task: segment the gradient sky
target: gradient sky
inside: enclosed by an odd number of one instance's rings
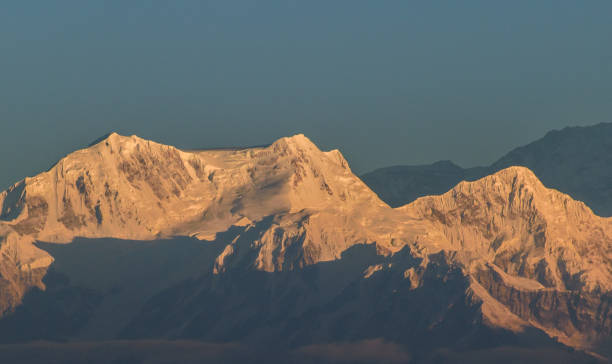
[[[323,149],[340,148],[358,174],[387,165],[427,163],[448,158],[465,167],[490,163],[511,149],[541,137],[550,129],[612,121],[612,1],[329,1],[16,1],[4,1],[0,7],[0,188],[48,168],[61,157],[110,131],[131,134],[184,148],[264,144],[286,135],[303,132]]]

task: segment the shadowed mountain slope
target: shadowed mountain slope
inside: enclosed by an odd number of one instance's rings
[[[570,127],[549,132],[542,138],[525,146],[517,148],[510,152],[490,166],[463,169],[449,161],[444,161],[422,166],[399,166],[382,168],[363,175],[363,181],[391,206],[396,207],[412,202],[419,197],[446,192],[461,180],[474,180],[511,166],[523,166],[532,170],[547,187],[554,188],[570,195],[575,199],[585,202],[599,216],[612,216],[612,173],[609,167],[612,163],[612,123],[603,123],[588,127]]]

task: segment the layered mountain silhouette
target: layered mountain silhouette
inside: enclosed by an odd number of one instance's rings
[[[531,169],[546,186],[566,193],[576,199],[584,202],[599,216],[612,216],[612,173],[609,167],[612,163],[612,123],[602,123],[593,126],[585,127],[570,127],[549,132],[542,138],[525,146],[514,149],[491,165],[486,167],[462,168],[449,161],[440,161],[430,165],[414,166],[398,166],[382,168],[363,175],[363,181],[391,206],[396,207],[409,203],[422,196],[444,193],[462,180],[475,180],[494,173],[511,166],[523,166]]]
[[[549,351],[578,362],[594,358],[571,350],[585,350],[598,357],[607,356],[612,329],[612,219],[598,217],[583,203],[543,185],[530,169],[512,166],[472,182],[461,182],[442,195],[424,197],[395,209],[386,204],[354,174],[339,151],[322,152],[303,134],[280,139],[268,146],[242,149],[184,151],[133,136],[127,137],[112,133],[85,149],[70,154],[46,172],[19,182],[0,195],[0,343],[36,340],[194,340],[300,352],[324,348],[329,351],[357,343],[397,349],[401,361],[428,362],[433,355],[514,346],[524,350]]]

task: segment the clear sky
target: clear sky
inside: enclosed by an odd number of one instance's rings
[[[543,136],[550,129],[612,121],[612,1],[386,1],[382,0],[226,1],[13,1],[4,1],[0,7],[0,189],[24,177],[45,170],[59,158],[110,131],[140,136],[184,148],[264,144],[286,135],[303,132],[322,148],[340,148],[358,174],[387,165],[427,163],[448,158],[465,167],[490,163],[509,150]]]

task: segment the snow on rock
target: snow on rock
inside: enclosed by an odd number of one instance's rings
[[[173,236],[195,236],[205,244],[215,241],[226,245],[214,262],[213,273],[221,274],[234,268],[250,268],[269,272],[297,269],[316,263],[341,259],[344,251],[357,244],[375,244],[378,255],[392,256],[408,247],[412,258],[421,260],[420,266],[401,271],[410,290],[418,288],[429,259],[440,252],[472,280],[469,296],[483,303],[482,312],[490,324],[518,330],[530,323],[572,343],[610,328],[610,318],[599,318],[598,307],[608,304],[600,296],[612,292],[612,220],[595,216],[587,206],[557,191],[545,188],[531,171],[522,167],[511,167],[473,182],[462,182],[443,195],[422,197],[408,205],[393,209],[380,200],[351,170],[339,150],[323,152],[302,134],[278,140],[267,147],[185,151],[134,136],[128,137],[112,133],[87,148],[71,153],[46,172],[23,180],[0,194],[0,289],[0,313],[14,309],[30,286],[44,289],[42,278],[54,257],[37,248],[33,242],[68,243],[77,237],[152,240]],[[582,309],[580,318],[552,319],[525,307],[549,310],[552,302],[565,302],[568,312]],[[367,279],[392,267],[373,264],[363,275]],[[573,304],[569,292],[579,292],[588,298],[582,303]]]

